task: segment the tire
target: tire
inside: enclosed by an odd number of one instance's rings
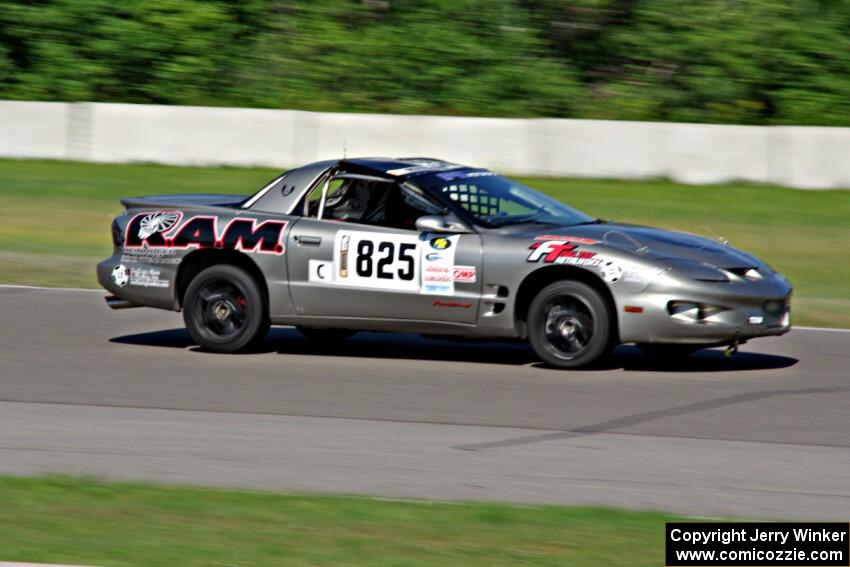
[[[191,337],[203,348],[211,352],[228,353],[248,350],[261,342],[266,336],[270,326],[266,300],[257,283],[246,271],[235,266],[222,264],[206,268],[195,276],[190,283],[184,296],[183,309],[184,322]]]
[[[327,343],[336,343],[344,341],[354,335],[357,331],[345,329],[341,329],[318,327],[311,327],[295,326],[299,333],[307,339],[311,341]]]
[[[670,359],[675,360],[685,358],[704,347],[696,345],[659,343],[638,343],[636,346],[646,355],[653,358],[664,359]]]
[[[589,285],[574,281],[560,281],[549,285],[541,290],[532,301],[528,313],[528,337],[531,347],[544,363],[559,369],[576,369],[586,367],[598,361],[611,350],[614,341],[611,309],[603,296]]]

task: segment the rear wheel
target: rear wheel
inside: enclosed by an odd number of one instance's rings
[[[587,284],[573,281],[562,281],[551,284],[540,291],[530,305],[528,316],[528,329],[529,341],[536,354],[546,363],[557,368],[574,369],[588,366],[597,361],[610,350],[613,340],[610,308],[600,293]]]
[[[297,326],[296,329],[307,339],[311,341],[331,343],[341,342],[353,336],[357,331],[345,329],[341,329],[318,327],[311,327]]]
[[[270,326],[265,299],[256,281],[245,271],[235,266],[227,265],[216,265],[202,271],[190,282],[184,298],[183,309],[184,320],[189,333],[199,345],[210,351],[228,353],[249,349],[263,340],[267,334]]]

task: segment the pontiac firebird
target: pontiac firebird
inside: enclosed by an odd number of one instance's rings
[[[251,196],[181,195],[123,199],[126,210],[112,222],[113,254],[97,265],[98,282],[111,293],[106,300],[114,308],[146,306],[181,311],[190,336],[207,351],[233,352],[252,348],[266,336],[270,325],[295,325],[307,338],[327,344],[345,339],[360,330],[418,333],[443,336],[527,340],[539,358],[556,368],[581,368],[597,361],[619,343],[633,343],[654,356],[684,356],[700,348],[737,345],[757,337],[786,334],[790,329],[790,283],[758,258],[723,243],[690,234],[597,220],[493,171],[424,158],[392,159],[374,158],[321,161],[284,172]]]

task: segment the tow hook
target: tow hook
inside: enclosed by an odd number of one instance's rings
[[[730,357],[738,352],[739,340],[736,338],[732,344],[731,344],[725,349],[724,354],[726,357]]]

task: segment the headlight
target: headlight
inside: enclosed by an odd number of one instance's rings
[[[729,279],[725,273],[718,268],[711,265],[692,260],[682,259],[665,259],[661,261],[667,264],[671,269],[674,275],[686,278],[700,281],[717,282],[728,282]]]

